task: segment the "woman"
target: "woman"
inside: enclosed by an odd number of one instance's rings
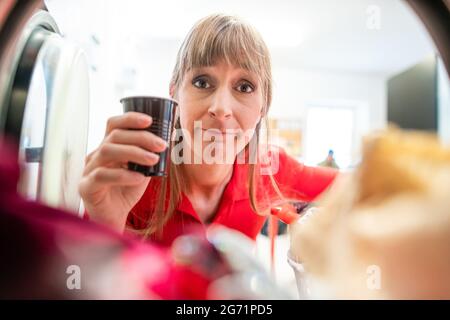
[[[272,149],[270,157],[275,160],[276,168],[268,174],[261,164],[259,142],[261,124],[265,122],[272,98],[272,77],[269,51],[259,34],[249,25],[235,17],[224,15],[211,15],[199,21],[190,32],[180,48],[170,85],[170,95],[179,102],[178,117],[175,127],[182,130],[182,153],[201,160],[181,163],[171,162],[169,175],[167,179],[145,177],[138,173],[126,170],[126,162],[131,161],[145,165],[154,165],[158,160],[156,153],[163,151],[167,146],[161,139],[144,130],[127,130],[145,128],[152,124],[149,116],[131,112],[109,119],[104,140],[97,149],[87,156],[85,169],[79,189],[86,209],[91,219],[108,225],[122,232],[126,229],[137,231],[165,244],[170,244],[173,239],[192,225],[216,223],[238,230],[254,240],[263,225],[268,208],[276,201],[288,198],[310,201],[326,189],[337,174],[331,169],[306,167],[289,156],[281,149]],[[213,141],[203,141],[200,149],[204,150],[214,142],[217,152],[225,151],[227,158],[233,161],[212,162],[194,147],[194,137],[200,130],[195,124],[200,124],[203,133],[211,132],[218,133]],[[234,141],[233,148],[226,147],[223,142],[227,139]],[[236,161],[240,157],[247,161]]]

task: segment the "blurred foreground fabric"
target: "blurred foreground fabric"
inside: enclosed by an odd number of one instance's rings
[[[172,250],[125,237],[94,223],[80,219],[73,214],[54,209],[35,202],[23,199],[16,191],[20,172],[17,160],[17,148],[11,143],[1,141],[0,174],[1,179],[0,188],[0,298],[51,299],[198,299],[215,298],[207,296],[207,289],[212,280],[229,272],[227,266],[213,247],[206,242],[202,233],[194,231],[190,244],[195,243],[202,253],[194,265],[182,259],[183,253],[178,250],[178,257]]]

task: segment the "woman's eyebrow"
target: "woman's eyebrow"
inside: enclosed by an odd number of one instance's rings
[[[209,66],[202,66],[200,67],[195,67],[190,70],[193,74],[204,73],[210,73],[212,71],[213,67],[211,66],[207,67]]]
[[[240,77],[245,78],[248,80],[251,80],[256,81],[258,78],[258,76],[252,71],[248,69],[241,67],[237,67],[236,65],[236,69],[235,74],[239,74]]]
[[[199,69],[195,69],[191,70],[190,75],[189,77],[193,79],[195,78],[202,77],[207,77],[213,79],[214,79],[214,75],[210,72],[207,70],[203,68],[197,68]]]
[[[257,75],[256,75],[252,72],[246,69],[240,68],[238,68],[234,73],[236,77],[252,82],[255,86],[259,81]],[[214,66],[202,66],[198,67],[195,67],[190,70],[192,76],[206,75],[207,76],[214,77]]]
[[[258,82],[258,77],[250,72],[246,70],[242,70],[240,74],[242,78],[243,78],[248,81],[253,82],[255,84],[259,83]]]

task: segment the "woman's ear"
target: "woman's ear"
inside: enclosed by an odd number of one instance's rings
[[[265,116],[266,116],[267,112],[267,108],[268,107],[264,106],[260,109],[262,110],[260,112],[261,118]]]
[[[171,98],[174,98],[175,94],[175,85],[172,83],[171,82],[169,89],[169,93]]]

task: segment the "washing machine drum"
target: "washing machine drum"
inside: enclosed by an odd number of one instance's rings
[[[80,208],[80,197],[77,189],[82,173],[87,144],[89,99],[88,65],[83,51],[62,37],[55,22],[47,11],[39,10],[29,20],[14,44],[13,52],[6,64],[3,60],[0,114],[0,127],[2,134],[17,142],[21,165],[21,174],[18,189],[27,198],[40,201],[51,206],[63,208],[78,213]]]

